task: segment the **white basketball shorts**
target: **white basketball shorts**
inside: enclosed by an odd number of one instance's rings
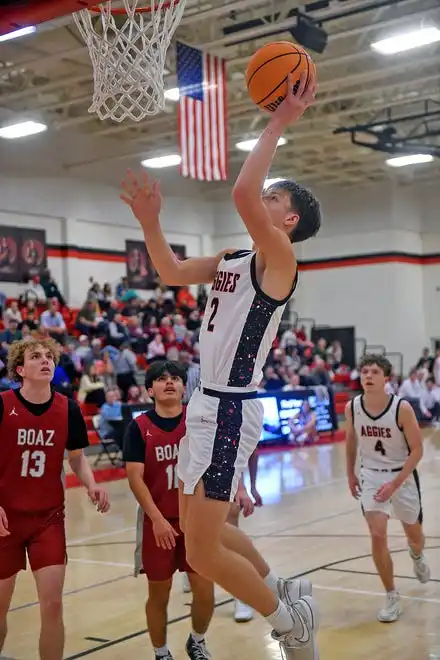
[[[373,511],[383,512],[390,517],[395,518],[407,524],[415,524],[417,521],[422,522],[422,510],[419,478],[416,470],[394,494],[390,500],[385,502],[377,502],[374,498],[377,492],[381,486],[393,480],[397,473],[389,471],[378,471],[366,468],[362,468],[360,477],[361,489],[361,504],[364,512]]]
[[[186,420],[186,434],[179,445],[178,477],[184,483],[184,494],[193,494],[197,484],[202,478],[206,497],[222,501],[234,501],[240,477],[247,467],[249,459],[260,439],[263,421],[263,408],[260,400],[256,398],[242,398],[241,394],[218,392],[218,396],[205,394],[198,388],[193,394],[187,407]]]

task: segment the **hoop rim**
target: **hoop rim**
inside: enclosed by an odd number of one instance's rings
[[[169,0],[163,4],[161,10],[165,10],[175,6],[179,4],[180,0]],[[120,15],[127,15],[127,10],[124,8],[117,8],[110,10],[110,13],[115,16]],[[145,13],[151,13],[152,10],[150,5],[150,7],[143,7],[137,8],[133,11],[140,14]],[[101,13],[101,8],[99,4],[97,4],[87,8],[89,12],[94,13]],[[104,0],[103,0],[102,4],[104,4]]]

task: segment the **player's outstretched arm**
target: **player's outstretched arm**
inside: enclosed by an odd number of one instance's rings
[[[301,77],[299,87],[295,94],[293,77],[289,75],[288,84],[291,92],[281,104],[268,123],[257,144],[246,159],[233,190],[233,199],[236,207],[258,249],[262,251],[267,258],[273,257],[277,263],[286,259],[292,262],[292,251],[289,238],[279,229],[274,227],[262,199],[262,192],[265,180],[268,174],[275,154],[278,141],[288,125],[298,120],[309,105],[313,104],[315,93],[315,82],[313,78],[307,87],[307,79],[305,75]],[[279,266],[284,267],[285,263]]]
[[[225,250],[213,257],[195,257],[182,261],[178,260],[169,245],[161,229],[159,219],[162,202],[159,184],[157,181],[151,183],[148,176],[144,171],[138,178],[129,170],[122,184],[123,192],[121,199],[128,205],[139,222],[143,230],[146,247],[153,264],[161,279],[167,285],[174,285],[207,284],[212,282],[215,276],[218,264],[226,253],[235,251],[231,249]]]
[[[346,430],[346,465],[347,477],[351,494],[357,499],[360,495],[360,484],[355,472],[357,453],[357,443],[352,416],[352,407],[351,402],[348,402],[345,408]]]

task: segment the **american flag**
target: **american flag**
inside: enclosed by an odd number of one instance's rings
[[[227,149],[228,143],[226,109],[226,91],[225,60],[177,42],[177,79],[179,91],[179,127],[181,162],[181,174],[185,177],[203,181],[227,180]]]

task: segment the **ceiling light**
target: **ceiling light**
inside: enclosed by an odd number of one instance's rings
[[[167,155],[148,159],[141,161],[141,165],[147,168],[159,169],[174,166],[180,165],[181,161],[181,156],[177,154]]]
[[[378,52],[384,55],[389,55],[410,50],[416,48],[431,44],[440,41],[440,30],[435,27],[429,27],[414,31],[400,34],[372,43],[371,47]]]
[[[5,126],[0,128],[0,137],[6,139],[15,139],[25,137],[43,132],[43,131],[47,130],[47,126],[44,124],[32,121],[25,121],[13,125]]]
[[[431,162],[434,160],[433,156],[429,154],[412,154],[403,156],[391,158],[386,160],[386,164],[391,167],[402,167],[410,165],[426,163]]]
[[[286,180],[283,178],[267,178],[264,183],[263,188],[265,189],[274,184]]]
[[[14,39],[34,33],[36,30],[36,26],[29,26],[10,32],[6,34],[0,35],[0,42],[3,42]]]
[[[166,99],[171,101],[178,102],[180,97],[179,88],[175,87],[177,88],[172,88],[165,91],[164,95]]]
[[[236,148],[240,150],[249,152],[253,150],[257,143],[260,138],[254,138],[256,139],[251,139],[243,141],[236,143]],[[287,141],[284,137],[280,137],[278,141],[277,146],[281,146],[286,145]]]

